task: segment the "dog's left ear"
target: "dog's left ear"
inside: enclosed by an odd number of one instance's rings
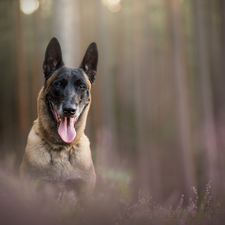
[[[80,68],[83,69],[88,76],[91,83],[93,84],[95,79],[95,75],[97,74],[97,69],[98,57],[98,53],[97,46],[95,42],[92,42],[87,49],[81,64],[80,63]]]

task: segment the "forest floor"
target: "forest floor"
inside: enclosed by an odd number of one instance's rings
[[[83,206],[74,203],[69,196],[63,197],[60,201],[53,198],[50,189],[38,192],[35,185],[30,185],[28,189],[22,184],[17,174],[9,167],[1,163],[0,170],[0,224],[24,224],[41,224],[56,225],[61,224],[65,225],[70,224],[84,224],[129,225],[143,225],[147,224],[160,225],[190,225],[194,224],[211,225],[224,224],[225,218],[225,208],[218,203],[214,202],[210,193],[211,187],[210,180],[206,187],[204,199],[199,199],[197,189],[192,187],[195,198],[189,200],[189,204],[184,204],[184,196],[182,195],[176,206],[161,205],[153,202],[151,198],[141,198],[141,191],[138,193],[139,197],[136,202],[131,202],[127,200],[126,194],[110,182],[105,180],[101,183],[102,187],[97,190],[95,196],[95,200],[90,204]]]

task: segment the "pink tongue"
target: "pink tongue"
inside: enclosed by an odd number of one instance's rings
[[[76,135],[76,132],[74,126],[75,121],[76,123],[76,118],[65,117],[61,117],[61,121],[58,129],[58,132],[63,141],[67,143],[71,143],[74,139]]]

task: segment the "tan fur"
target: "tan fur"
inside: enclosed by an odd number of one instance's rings
[[[38,117],[34,122],[33,126],[29,134],[27,144],[20,169],[20,173],[23,178],[28,177],[32,180],[37,179],[42,181],[46,181],[60,183],[77,191],[77,186],[79,186],[79,195],[91,195],[94,189],[96,177],[94,168],[91,156],[90,145],[89,141],[84,132],[88,112],[90,107],[90,103],[84,110],[79,120],[75,125],[75,129],[77,134],[74,141],[69,144],[62,143],[62,141],[59,136],[56,136],[52,129],[52,123],[54,123],[50,117],[49,113],[46,106],[45,99],[49,87],[57,74],[57,70],[47,81],[40,91],[38,97]],[[91,85],[86,74],[84,74],[90,91]]]

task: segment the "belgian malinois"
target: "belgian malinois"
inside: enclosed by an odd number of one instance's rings
[[[98,53],[96,44],[94,42],[89,45],[85,54],[82,62],[78,68],[70,68],[65,66],[63,61],[61,47],[56,37],[52,38],[47,47],[43,64],[43,68],[45,79],[44,85],[40,91],[38,96],[37,103],[38,118],[34,122],[33,126],[29,134],[25,151],[20,169],[20,173],[22,178],[28,177],[32,180],[37,180],[49,183],[75,191],[76,195],[80,198],[80,196],[91,196],[95,186],[96,176],[91,156],[90,145],[89,140],[84,132],[87,117],[91,101],[91,87],[94,81],[97,71]]]

